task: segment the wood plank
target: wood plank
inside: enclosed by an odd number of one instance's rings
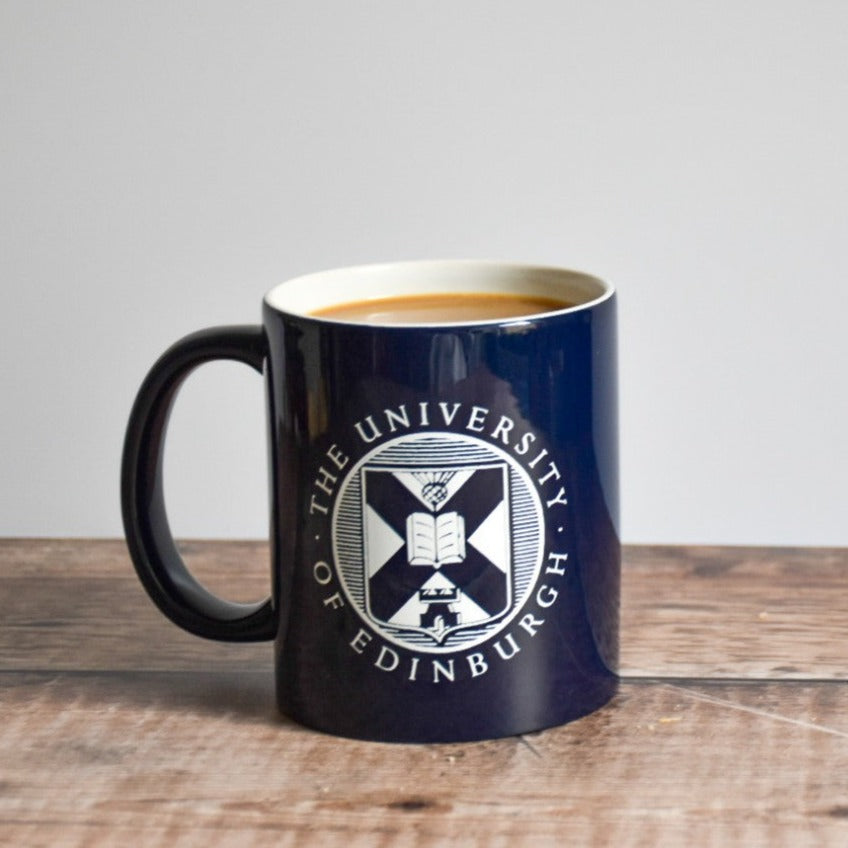
[[[13,540],[0,541],[0,669],[36,670],[181,669],[253,669],[271,672],[273,651],[269,644],[226,645],[197,638],[179,629],[164,618],[149,600],[135,574],[123,540]],[[264,598],[270,586],[268,544],[257,542],[188,542],[181,545],[187,563],[206,585],[234,600],[249,601]]]
[[[650,546],[625,547],[622,592],[621,673],[628,677],[755,677],[765,679],[848,679],[848,549],[815,549]],[[191,637],[166,621],[150,603],[135,576],[122,540],[1,540],[0,549],[0,669],[56,669],[122,669],[271,669],[271,648],[266,645],[221,645]],[[188,562],[210,587],[235,600],[255,600],[268,592],[268,546],[261,542],[183,542]]]
[[[848,685],[841,683],[731,682],[663,684],[627,682],[609,706],[570,725],[521,738],[461,745],[399,746],[343,740],[308,731],[275,716],[269,675],[256,672],[217,671],[212,673],[0,673],[0,821],[0,845],[268,846],[309,844],[357,846],[462,844],[488,846],[595,844],[630,846],[697,845],[798,846],[844,845],[848,839]]]
[[[628,676],[797,679],[848,679],[848,549],[654,546],[629,546],[625,548],[622,585],[621,672]]]

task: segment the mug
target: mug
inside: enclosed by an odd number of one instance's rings
[[[128,549],[141,582],[161,611],[181,628],[203,637],[225,641],[274,640],[277,701],[283,714],[313,729],[360,739],[401,742],[458,742],[515,735],[561,724],[598,709],[617,691],[619,559],[615,292],[610,285],[586,274],[556,268],[478,261],[432,261],[373,265],[309,274],[281,283],[264,297],[262,325],[209,328],[181,339],[155,363],[140,389],[130,416],[122,464],[122,509]],[[162,462],[169,412],[181,383],[196,366],[215,359],[240,360],[265,375],[269,442],[271,585],[269,599],[254,605],[237,604],[211,594],[190,575],[172,539],[164,504]],[[483,320],[394,323],[343,319],[317,313],[345,301],[459,292],[533,295],[573,304],[538,314]]]

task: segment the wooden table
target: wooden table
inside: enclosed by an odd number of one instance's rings
[[[848,846],[848,550],[690,547],[627,547],[623,569],[621,691],[607,707],[570,725],[536,734],[485,743],[417,746],[364,743],[320,735],[278,717],[273,703],[271,645],[225,645],[202,641],[176,629],[146,600],[120,541],[0,540],[0,844],[11,846],[246,846],[525,845]],[[261,543],[190,543],[182,546],[189,563],[216,591],[246,600],[266,594],[267,548]]]

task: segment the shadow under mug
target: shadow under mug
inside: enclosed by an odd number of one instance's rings
[[[615,294],[611,286],[593,277],[564,269],[474,261],[433,261],[364,266],[302,276],[276,286],[264,299],[262,325],[209,328],[178,341],[155,363],[139,391],[127,428],[122,466],[122,507],[127,542],[138,576],[160,611],[186,631],[220,641],[274,640],[278,704],[282,713],[311,728],[361,739],[408,742],[455,742],[514,735],[558,725],[601,707],[616,691],[620,557],[618,487]],[[256,605],[237,604],[215,596],[193,578],[180,557],[169,528],[163,495],[163,451],[169,413],[181,383],[196,366],[215,359],[240,360],[265,375],[268,403],[271,563],[271,597]],[[545,313],[507,319],[413,324],[362,323],[315,316],[316,311],[347,301],[448,292],[525,294],[575,304]]]

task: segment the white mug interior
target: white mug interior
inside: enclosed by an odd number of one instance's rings
[[[508,319],[493,319],[473,322],[429,321],[424,324],[501,324],[514,321],[525,322],[543,315],[551,315],[590,307],[612,296],[614,289],[610,284],[584,273],[555,267],[472,260],[435,260],[365,265],[317,272],[293,278],[276,286],[265,295],[265,302],[276,311],[307,317],[318,311],[348,303],[418,295],[453,294],[514,294],[548,299],[573,304],[562,309]],[[315,320],[380,325],[384,322],[339,319],[322,315]]]

